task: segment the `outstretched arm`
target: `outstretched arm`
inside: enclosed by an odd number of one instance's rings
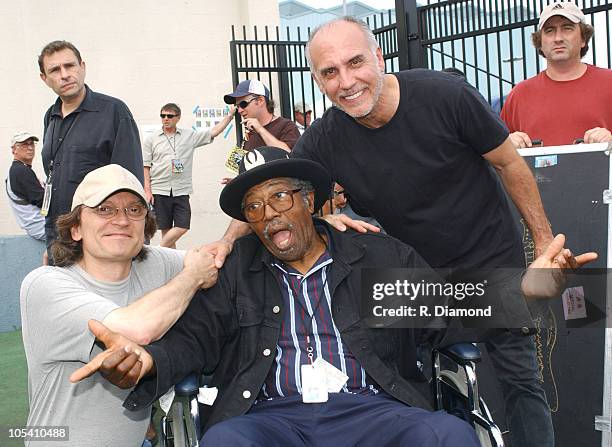
[[[553,298],[557,297],[562,293],[568,274],[588,263],[597,259],[597,253],[591,252],[583,254],[574,257],[569,249],[564,248],[565,238],[564,234],[559,234],[553,240],[543,253],[530,265],[522,279],[521,286],[526,299],[532,299]]]
[[[70,381],[76,383],[98,372],[110,382],[119,387],[125,389],[134,387],[142,377],[154,372],[154,363],[152,357],[139,345],[118,333],[111,330],[102,323],[96,320],[89,320],[88,325],[95,338],[104,344],[106,350],[96,356],[88,363],[71,374]]]
[[[554,238],[544,210],[538,189],[533,176],[526,163],[518,153],[508,137],[500,146],[485,154],[484,158],[488,160],[498,173],[508,193],[529,227],[536,246],[536,255],[541,255]]]
[[[229,112],[227,116],[226,116],[217,124],[211,129],[211,137],[214,138],[218,136],[229,124],[234,118],[234,116],[236,109],[233,105],[229,107]]]
[[[106,326],[141,344],[147,344],[162,337],[179,318],[187,307],[196,291],[200,288],[210,288],[216,283],[218,271],[214,264],[213,256],[205,249],[190,249],[186,254],[183,261],[184,269],[165,285],[148,293],[139,299],[124,307],[119,307],[108,314],[103,321]]]

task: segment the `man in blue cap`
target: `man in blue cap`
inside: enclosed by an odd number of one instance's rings
[[[246,129],[244,149],[249,151],[262,146],[272,146],[291,151],[300,136],[300,132],[293,121],[274,114],[275,103],[271,98],[269,89],[259,80],[245,80],[238,84],[235,91],[224,96],[225,104],[235,104],[242,119],[242,123]]]

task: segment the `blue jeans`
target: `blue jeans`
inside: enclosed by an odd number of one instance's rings
[[[542,385],[538,376],[535,345],[533,336],[526,336],[509,332],[505,332],[485,343],[504,397],[506,422],[510,432],[511,447],[554,447],[554,433],[550,411]]]

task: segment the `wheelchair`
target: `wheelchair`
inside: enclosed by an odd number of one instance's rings
[[[476,345],[469,343],[461,343],[432,351],[432,382],[435,410],[444,410],[468,422],[474,429],[483,447],[504,447],[502,433],[493,420],[490,412],[483,399],[479,396],[475,365],[481,360],[481,353]],[[202,436],[200,415],[198,409],[198,397],[200,377],[193,373],[175,386],[175,397],[167,415],[161,418],[159,437],[161,447],[198,447]]]
[[[434,400],[434,409],[439,410],[444,410],[468,422],[474,429],[482,447],[504,447],[504,443],[501,430],[494,422],[491,414],[485,402],[479,394],[475,364],[481,360],[480,348],[471,343],[460,343],[441,349],[432,349],[432,381]]]
[[[160,419],[159,442],[159,447],[198,447],[202,434],[202,427],[199,408],[198,396],[201,376],[194,373],[189,375],[180,382],[174,386],[175,397],[167,414]]]

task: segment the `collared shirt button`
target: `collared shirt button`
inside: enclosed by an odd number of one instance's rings
[[[280,312],[280,308],[277,304],[276,306],[274,306],[272,310],[274,312],[272,313],[278,314]]]
[[[263,350],[263,355],[267,357],[268,356],[271,354],[271,350],[267,348]]]
[[[251,396],[251,392],[248,390],[244,390],[242,394],[245,399],[249,399]]]

